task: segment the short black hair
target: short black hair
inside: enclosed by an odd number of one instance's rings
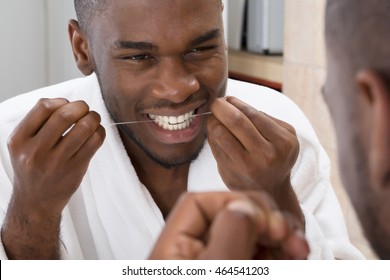
[[[90,31],[94,21],[96,20],[102,11],[106,8],[105,5],[106,0],[74,0],[75,11],[76,11],[78,21],[80,26],[85,32],[89,32]]]
[[[347,63],[352,67],[351,70],[355,72],[363,68],[369,68],[380,71],[388,78],[390,77],[390,0],[327,0],[326,13],[326,39],[327,47],[333,55]]]

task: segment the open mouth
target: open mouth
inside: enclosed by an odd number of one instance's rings
[[[174,131],[175,130],[183,130],[189,127],[193,121],[193,117],[192,117],[195,113],[196,110],[191,111],[179,116],[162,116],[158,115],[148,114],[148,117],[152,120],[160,127],[166,130]]]

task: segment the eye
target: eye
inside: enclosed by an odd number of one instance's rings
[[[216,48],[218,47],[216,46],[207,46],[205,47],[201,47],[195,48],[190,50],[190,53],[199,53],[204,52],[215,49]]]
[[[138,54],[140,55],[136,55],[126,56],[122,57],[122,60],[139,61],[142,61],[151,59],[152,57],[150,55],[144,54]]]
[[[216,45],[211,45],[209,46],[200,47],[194,48],[189,50],[185,55],[186,60],[191,61],[201,61],[209,59],[213,57],[218,51],[218,46]]]

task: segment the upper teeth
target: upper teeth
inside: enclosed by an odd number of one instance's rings
[[[164,129],[169,130],[181,130],[189,127],[193,119],[192,117],[194,113],[194,110],[183,115],[177,116],[162,116],[150,114],[148,115],[150,119],[154,120],[154,122]]]

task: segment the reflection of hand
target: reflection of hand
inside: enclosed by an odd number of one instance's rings
[[[95,112],[89,111],[89,107],[83,101],[69,102],[64,99],[41,99],[16,128],[10,138],[8,145],[14,172],[14,188],[5,223],[3,229],[3,241],[9,254],[17,257],[18,253],[11,254],[11,242],[33,242],[36,233],[41,241],[44,245],[46,236],[50,236],[50,231],[58,230],[61,213],[73,194],[79,186],[93,155],[102,144],[105,136],[104,128],[100,124],[100,116]],[[19,235],[27,232],[31,237],[30,241],[24,240]],[[24,253],[28,252],[29,246],[24,243]],[[40,245],[29,244],[38,251]],[[28,227],[22,229],[22,225]]]
[[[223,193],[194,193],[186,194],[179,201],[168,218],[166,225],[150,256],[151,259],[303,259],[307,258],[309,251],[308,245],[303,236],[303,232],[294,216],[285,214],[277,210],[276,203],[264,192],[225,192]]]
[[[228,97],[215,100],[211,107],[213,115],[208,118],[208,139],[215,158],[217,160],[219,172],[226,185],[232,190],[265,190],[270,193],[281,208],[292,212],[303,221],[300,207],[290,183],[290,174],[299,152],[299,143],[294,128],[288,124],[263,113],[234,97]]]

